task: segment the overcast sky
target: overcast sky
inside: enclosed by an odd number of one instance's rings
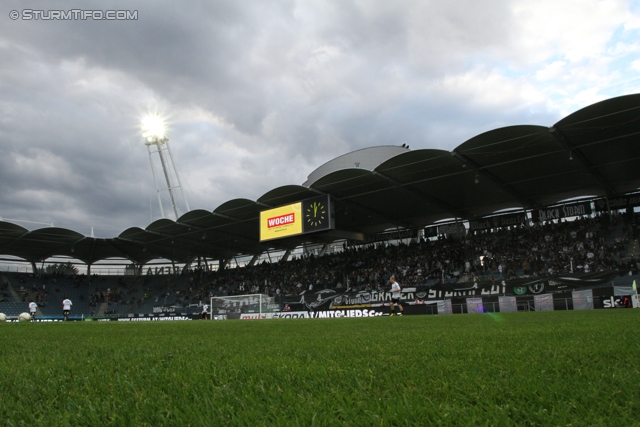
[[[432,148],[451,150],[477,134],[503,126],[526,124],[550,126],[566,115],[600,100],[640,92],[640,3],[635,1],[558,0],[516,1],[484,0],[446,1],[307,0],[213,1],[123,1],[99,2],[85,1],[3,1],[0,5],[0,217],[33,230],[51,224],[98,237],[112,237],[132,226],[144,227],[160,216],[148,154],[139,129],[143,114],[157,111],[168,119],[170,144],[191,209],[211,210],[233,198],[256,199],[277,186],[303,183],[311,172],[325,162],[350,151],[371,146],[409,144],[411,149]],[[127,11],[138,19],[106,20],[46,20],[51,11]]]

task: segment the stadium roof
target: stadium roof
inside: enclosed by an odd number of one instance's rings
[[[640,93],[602,101],[577,111],[550,127],[527,125],[510,126],[489,131],[472,138],[450,152],[445,150],[374,147],[341,156],[315,170],[304,185],[290,185],[272,189],[257,200],[237,199],[227,201],[213,211],[195,210],[186,213],[176,221],[165,219],[155,221],[144,229],[133,227],[122,232],[118,237],[106,239],[88,237],[70,230],[52,227],[30,231],[15,224],[0,221],[0,254],[16,256],[34,262],[57,256],[68,256],[90,264],[110,258],[125,258],[140,265],[161,258],[177,262],[189,262],[199,256],[215,259],[229,259],[237,255],[259,254],[271,248],[292,249],[303,243],[328,243],[340,238],[359,237],[393,228],[417,229],[448,218],[474,219],[510,208],[528,209],[551,205],[570,198],[585,196],[614,197],[640,188],[640,168],[636,166],[640,156]],[[264,242],[259,242],[259,214],[262,210],[295,202],[322,194],[329,194],[334,202],[336,230]],[[361,163],[357,161],[359,154],[368,156]]]

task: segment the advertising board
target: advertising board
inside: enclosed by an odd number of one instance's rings
[[[260,212],[260,241],[265,241],[318,231],[327,230],[334,228],[334,224],[330,199],[328,195],[324,195],[315,197],[291,204],[282,206],[264,211]]]

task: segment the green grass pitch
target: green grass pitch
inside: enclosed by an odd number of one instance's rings
[[[130,426],[313,425],[414,426],[418,425],[501,426],[640,426],[640,309],[607,310],[467,315],[414,316],[373,318],[222,321],[146,322],[139,323],[91,322],[0,324],[0,419],[5,426]]]

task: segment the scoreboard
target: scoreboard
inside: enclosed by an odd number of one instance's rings
[[[291,204],[282,206],[264,211],[260,212],[260,241],[264,241],[325,230],[334,229],[333,207],[329,195],[322,195]]]

